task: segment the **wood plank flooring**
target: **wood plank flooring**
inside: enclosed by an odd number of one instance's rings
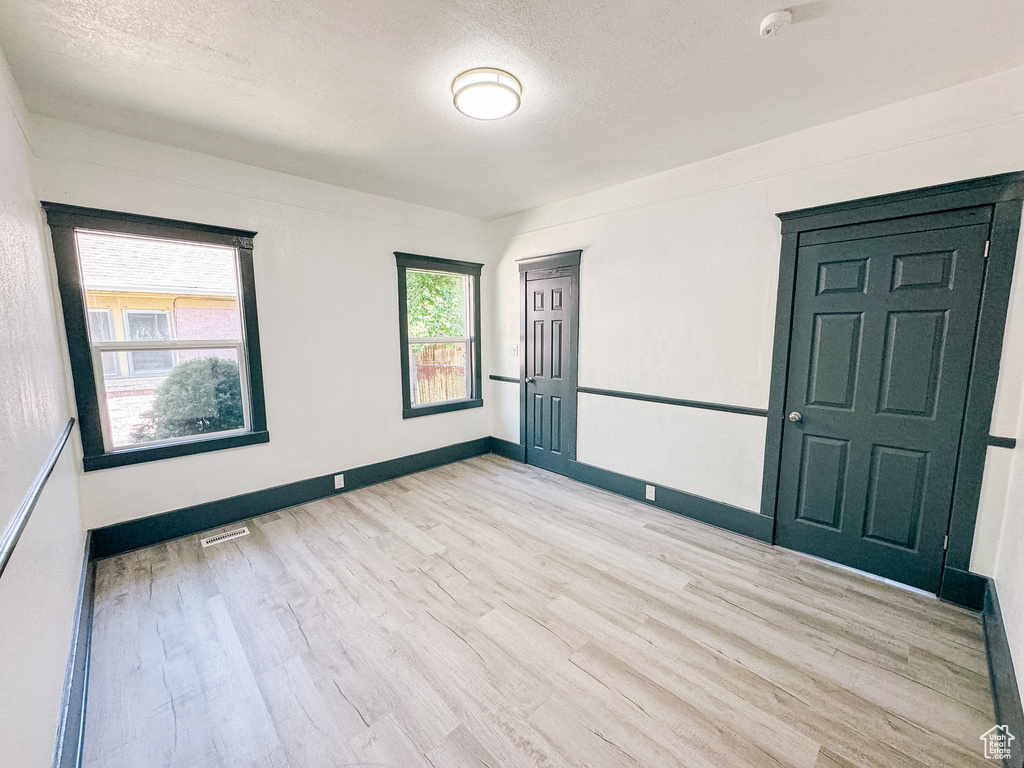
[[[86,768],[323,768],[360,765],[396,768],[569,768],[690,767],[895,768],[985,766],[979,736],[994,724],[981,627],[977,616],[950,605],[493,456],[485,456],[247,521],[253,535],[203,550],[194,536],[99,562],[85,744]]]

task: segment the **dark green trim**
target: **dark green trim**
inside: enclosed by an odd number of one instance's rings
[[[270,438],[267,430],[223,437],[212,437],[185,442],[145,448],[129,449],[92,456],[83,456],[83,469],[87,472],[170,458],[192,455],[214,451],[265,443],[269,442]]]
[[[902,218],[871,221],[839,227],[801,231],[799,235],[799,243],[801,248],[805,247],[887,236],[897,229],[900,234],[927,232],[957,227],[990,224],[992,217],[992,206],[988,205]]]
[[[772,518],[723,503],[576,461],[569,461],[567,477],[641,502],[768,543],[772,540]],[[647,484],[655,485],[656,489],[656,501],[647,501],[645,494]]]
[[[53,762],[53,768],[77,768],[81,763],[86,711],[95,586],[95,565],[93,553],[92,534],[88,533],[86,537],[79,591],[75,613],[60,716]]]
[[[543,271],[565,267],[580,267],[582,250],[569,251],[517,260],[520,273],[527,272]]]
[[[249,240],[247,247],[252,248],[251,241],[258,232],[179,220],[69,205],[44,201],[40,203],[46,212],[48,225],[67,228],[85,228],[116,231],[126,233],[180,240],[184,239],[232,247],[241,247],[238,240]]]
[[[334,473],[299,481],[96,529],[92,532],[96,558],[104,558],[237,522],[288,507],[301,504],[490,452],[493,439],[486,437],[351,469],[338,470],[345,473],[345,488],[339,491],[334,488]]]
[[[983,607],[987,578],[969,571],[947,566],[943,570],[939,597],[947,601],[975,611],[981,611]]]
[[[790,357],[790,339],[794,302],[798,244],[798,233],[789,233],[782,236],[780,260],[780,278],[777,294],[776,313],[767,423],[765,455],[762,481],[761,514],[770,516],[774,519],[776,515],[779,478],[781,467],[782,441],[786,413],[785,405]]]
[[[519,378],[490,374],[489,377],[490,380],[505,382],[510,383],[521,383]]]
[[[973,359],[960,447],[949,532],[946,566],[965,571],[969,569],[988,443],[988,435],[991,424],[1022,211],[1022,201],[1018,199],[1008,202],[998,202],[994,207]],[[1024,195],[1024,184],[1018,184],[1018,192]]]
[[[491,436],[491,452],[495,454],[524,464],[526,460],[526,446]]]
[[[1009,173],[960,181],[946,184],[779,213],[783,234],[907,216],[912,216],[1020,199],[1024,198],[1024,172]]]
[[[258,317],[252,241],[250,239],[247,247],[238,246],[238,264],[241,289],[240,303],[242,310],[242,319],[245,335],[245,351],[248,369],[250,405],[250,428],[253,433],[264,433],[268,430],[264,386],[262,371],[262,361]],[[265,439],[255,442],[265,442],[269,440],[269,433]]]
[[[762,513],[775,516],[777,502],[794,291],[798,242],[813,230],[871,223],[987,206],[992,210],[988,257],[950,518],[948,544],[940,596],[980,610],[983,592],[969,573],[969,566],[1000,358],[1024,195],[1024,172],[1017,172],[778,214],[782,222],[782,244],[762,492]],[[902,221],[897,226],[914,226],[914,222]]]
[[[474,408],[483,407],[483,402],[482,398],[474,398],[465,400],[451,401],[429,405],[412,407],[403,409],[403,418],[407,419]]]
[[[397,264],[406,268],[463,274],[481,277],[483,264],[459,260],[419,255],[400,252],[394,252]]]
[[[132,214],[43,202],[51,235],[57,271],[57,280],[66,332],[83,452],[83,469],[91,471],[266,442],[268,438],[253,263],[253,240],[255,232]],[[93,369],[84,292],[74,236],[76,228],[224,245],[236,250],[240,291],[239,299],[245,338],[245,361],[248,369],[250,432],[239,436],[200,438],[192,442],[130,449],[107,453],[104,449],[99,400]]]
[[[988,437],[988,446],[1011,449],[1016,449],[1016,438],[1012,438],[990,435]]]
[[[1005,628],[994,581],[987,580],[982,618],[985,632],[985,641],[990,683],[994,705],[996,724],[1005,725],[1016,738],[1011,744],[1011,759],[1002,761],[1007,768],[1020,768],[1024,763],[1024,711]]]
[[[519,297],[521,317],[520,322],[520,341],[519,345],[520,379],[520,444],[525,446],[527,442],[527,424],[526,420],[528,404],[527,400],[528,396],[527,387],[525,383],[527,366],[527,331],[526,327],[527,317],[527,272],[521,269],[519,275]]]
[[[577,387],[577,393],[597,395],[694,408],[745,415],[767,417],[768,410],[742,406],[737,406],[701,401],[697,401],[620,391],[585,387]]]
[[[483,264],[477,263],[394,252],[398,273],[399,333],[403,406],[402,411],[403,419],[413,418],[479,407],[483,406],[482,392],[481,315],[480,283]],[[428,405],[412,406],[409,357],[407,288],[406,269],[418,269],[468,275],[472,277],[472,327],[470,338],[468,363],[471,371],[471,393],[468,399]]]

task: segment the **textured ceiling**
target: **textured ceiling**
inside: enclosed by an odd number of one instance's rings
[[[663,170],[1024,63],[1024,2],[1019,0],[821,0],[791,7],[796,21],[776,39],[760,40],[757,27],[774,0],[361,0],[0,0],[0,40],[30,111],[411,202],[490,219]],[[474,66],[499,66],[518,76],[524,88],[522,109],[506,120],[479,123],[461,116],[451,105],[450,83],[459,72]]]

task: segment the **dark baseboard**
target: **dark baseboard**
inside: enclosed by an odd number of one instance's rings
[[[88,684],[89,664],[95,584],[95,564],[93,556],[92,533],[87,533],[83,565],[64,689],[60,721],[57,734],[53,768],[77,768],[81,763]]]
[[[685,516],[771,544],[773,532],[773,522],[772,518],[716,501],[579,462],[570,461],[567,476],[575,480]],[[650,501],[645,498],[646,484],[656,485],[656,501]]]
[[[709,499],[576,461],[570,461],[566,475],[572,479],[614,493],[762,541],[771,543],[773,534],[773,522],[772,518]],[[526,462],[526,449],[524,445],[493,437],[491,452],[522,463]],[[656,485],[656,501],[647,501],[645,493],[647,484]]]
[[[971,572],[966,571],[946,566],[943,571],[939,595],[940,598],[947,601],[975,611],[981,611],[984,607],[986,590],[988,582],[987,578]]]
[[[334,474],[320,476],[143,518],[92,530],[96,558],[103,558],[234,523],[257,516],[457,461],[488,453],[492,450],[492,438],[486,437],[356,468],[340,470],[345,476],[345,489],[334,489]]]
[[[994,704],[997,725],[1005,725],[1016,738],[1010,742],[1011,758],[1003,761],[1004,768],[1021,768],[1024,764],[1024,713],[1009,646],[994,582],[986,578],[983,617],[990,683]]]
[[[526,449],[524,445],[491,436],[491,452],[504,457],[524,464],[526,460]]]

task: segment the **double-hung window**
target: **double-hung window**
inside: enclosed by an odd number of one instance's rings
[[[253,232],[43,202],[51,230],[82,439],[86,471],[263,442],[267,439],[252,260]]]
[[[398,270],[400,331],[403,395],[403,417],[407,418],[482,406],[479,338],[480,334],[479,285],[482,264],[421,256],[395,252]]]

